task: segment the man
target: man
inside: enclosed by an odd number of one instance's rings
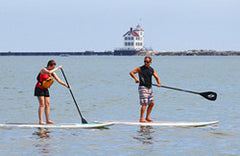
[[[152,89],[152,76],[154,76],[158,84],[158,85],[156,86],[161,87],[161,82],[154,69],[150,66],[152,62],[152,58],[148,56],[147,55],[144,59],[144,65],[135,69],[136,70],[131,71],[130,74],[135,80],[136,83],[139,83],[138,92],[139,90],[140,104],[142,105],[140,115],[140,122],[153,122],[152,118],[151,120],[150,118],[150,114],[154,105],[154,99]],[[147,108],[147,114],[145,119],[144,120],[144,115],[146,108]],[[139,75],[139,80],[135,75],[137,72]],[[148,109],[147,107],[148,106]]]

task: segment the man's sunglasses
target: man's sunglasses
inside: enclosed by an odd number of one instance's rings
[[[150,63],[152,61],[144,61],[144,63]]]

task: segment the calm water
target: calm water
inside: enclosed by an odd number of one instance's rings
[[[218,93],[218,100],[211,102],[197,95],[160,88],[154,88],[155,104],[151,117],[156,121],[208,121],[217,120],[221,122],[217,125],[197,128],[149,127],[118,125],[111,126],[107,129],[50,129],[46,130],[32,129],[0,129],[0,155],[7,155],[240,155],[240,117],[239,113],[240,95],[240,57],[153,57],[152,67],[156,70],[161,80],[164,85],[202,92],[211,90]],[[1,103],[0,112],[0,123],[11,122],[21,122],[34,123],[38,122],[37,110],[38,106],[37,98],[32,95],[36,81],[36,77],[41,68],[51,59],[55,59],[58,65],[62,64],[75,97],[85,118],[88,122],[99,120],[138,121],[140,108],[138,98],[137,85],[129,75],[130,71],[143,64],[143,57],[117,57],[111,56],[71,57],[0,57],[0,99]],[[77,123],[81,121],[77,112],[69,91],[64,87],[55,82],[50,89],[51,99],[51,109],[50,116],[52,120],[58,123]],[[57,75],[63,80],[61,72],[57,71]]]

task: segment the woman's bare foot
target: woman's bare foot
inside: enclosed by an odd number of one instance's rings
[[[148,122],[153,122],[153,120],[149,118],[145,120]]]
[[[49,120],[48,122],[47,120],[47,124],[54,124],[54,122]]]
[[[42,121],[39,121],[40,126],[41,125],[45,125],[46,123]]]
[[[142,119],[140,119],[140,122],[144,122],[142,123],[148,122],[146,120]]]

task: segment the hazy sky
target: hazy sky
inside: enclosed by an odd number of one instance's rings
[[[123,40],[122,36],[128,31],[130,27],[136,27],[137,23],[141,25],[145,32],[145,46],[150,47],[157,51],[184,50],[197,49],[232,50],[240,50],[240,0],[0,0],[0,51],[79,51],[92,50],[97,51],[112,50],[123,46]]]

